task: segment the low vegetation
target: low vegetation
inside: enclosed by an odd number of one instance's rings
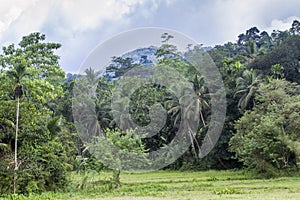
[[[32,194],[27,197],[20,195],[10,195],[2,196],[3,200],[13,199],[28,200],[46,199],[51,200],[62,200],[66,199],[75,200],[87,199],[85,200],[118,199],[162,199],[171,200],[176,199],[180,200],[213,199],[300,199],[300,176],[263,179],[259,177],[254,178],[254,176],[251,172],[243,171],[214,171],[209,171],[198,172],[178,171],[164,171],[136,174],[123,173],[121,181],[122,187],[114,189],[110,177],[113,172],[91,172],[82,174],[76,173],[71,173],[70,177],[72,181],[67,192],[48,192],[40,194]]]

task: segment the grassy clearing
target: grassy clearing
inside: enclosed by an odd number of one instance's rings
[[[69,192],[62,193],[45,193],[41,195],[33,195],[28,198],[23,198],[19,196],[13,199],[29,199],[31,200],[40,199],[46,199],[50,200],[63,199],[73,200],[82,199],[92,200],[111,199],[117,200],[122,199],[130,199],[134,200],[149,199],[179,200],[209,199],[281,199],[300,199],[300,176],[271,179],[253,179],[251,175],[241,171],[217,171],[195,172],[160,171],[156,172],[137,174],[131,174],[125,173],[121,174],[121,178],[122,186],[114,190],[114,185],[110,184],[111,173],[107,172],[98,174],[94,173],[83,174],[71,173],[72,185]],[[7,197],[2,199],[12,199]]]

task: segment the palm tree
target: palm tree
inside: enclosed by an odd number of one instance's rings
[[[96,103],[91,100],[87,101],[86,100],[84,107],[84,112],[81,113],[83,118],[82,123],[84,125],[88,132],[87,133],[88,138],[91,142],[96,141],[93,139],[95,139],[94,137],[101,135],[101,129],[96,110]]]
[[[80,90],[85,90],[87,91],[80,91],[83,93],[87,93],[84,95],[87,95],[83,107],[84,105],[83,113],[81,113],[83,118],[82,123],[84,124],[88,131],[87,135],[88,135],[89,139],[91,139],[95,137],[96,136],[100,135],[101,131],[101,129],[100,125],[98,121],[98,118],[96,110],[96,103],[97,97],[96,92],[99,81],[100,72],[95,71],[95,70],[90,67],[84,71],[85,73],[86,74],[82,77],[83,82],[82,89]]]
[[[112,122],[111,111],[111,105],[112,93],[108,80],[105,78],[100,78],[96,92],[97,93],[96,108],[97,117],[102,129],[104,130],[105,129],[109,127],[111,120]]]
[[[207,89],[204,84],[204,78],[197,75],[196,74],[192,82],[194,93],[195,95],[192,100],[190,95],[187,96],[183,94],[182,95],[179,100],[179,103],[174,102],[174,99],[170,99],[165,102],[166,106],[168,109],[168,113],[171,114],[174,119],[174,125],[178,122],[180,113],[181,105],[186,104],[187,104],[185,108],[184,115],[184,117],[190,118],[190,116],[194,115],[194,118],[200,117],[200,119],[204,127],[207,127],[204,117],[203,112],[204,109],[208,109],[210,107],[209,104],[206,99],[207,94]]]
[[[243,73],[242,77],[237,78],[236,83],[236,91],[235,96],[240,96],[239,102],[238,103],[238,107],[240,111],[242,111],[246,109],[252,97],[253,97],[257,90],[261,81],[261,76],[256,74],[256,72],[252,69],[250,70],[245,70]]]
[[[104,129],[108,128],[112,119],[111,118],[110,113],[111,111],[110,102],[105,99],[101,97],[97,99],[96,106],[95,106],[96,111],[97,119],[102,129]]]
[[[14,159],[14,169],[15,173],[14,178],[14,195],[16,192],[16,182],[17,176],[16,178],[16,173],[18,169],[18,161],[17,157],[18,145],[18,141],[19,121],[19,113],[20,99],[22,99],[24,94],[24,87],[21,83],[21,81],[28,73],[26,69],[26,60],[23,58],[18,58],[14,60],[14,65],[13,65],[11,70],[7,71],[8,76],[13,78],[15,82],[15,84],[13,90],[13,95],[16,101],[16,116],[15,135],[15,140]]]
[[[85,72],[85,76],[84,76],[86,79],[89,92],[90,97],[95,98],[96,96],[96,89],[98,85],[99,81],[100,72],[98,71],[96,71],[90,67],[91,68],[87,68],[84,72]]]
[[[274,64],[274,66],[273,64],[271,68],[272,76],[272,77],[276,79],[280,79],[284,78],[284,67],[280,64]]]
[[[257,55],[258,53],[258,48],[256,43],[252,40],[251,40],[247,42],[246,45],[246,51],[248,55],[249,59],[248,63],[249,61],[249,63],[253,61]]]
[[[204,84],[204,79],[202,76],[200,77],[197,75],[195,75],[193,82],[193,88],[195,92],[196,95],[194,99],[189,105],[187,108],[186,112],[193,112],[195,116],[200,116],[200,119],[205,129],[207,126],[204,118],[203,111],[204,109],[208,109],[210,107],[205,97],[207,92],[207,89]]]
[[[121,98],[123,99],[119,99],[113,102],[112,107],[111,113],[112,113],[114,119],[113,119],[112,123],[115,123],[111,125],[115,125],[117,126],[123,131],[125,131],[134,127],[135,128],[134,124],[130,116],[129,109],[129,105],[130,99],[126,97]]]
[[[8,145],[4,143],[0,143],[0,150],[3,150],[8,148]]]
[[[110,102],[111,92],[108,84],[104,78],[100,78],[100,72],[96,71],[92,68],[88,68],[84,71],[85,75],[80,77],[82,81],[81,84],[77,82],[80,87],[80,91],[79,91],[84,98],[84,104],[81,105],[82,109],[79,111],[82,119],[82,123],[88,131],[86,136],[88,136],[90,140],[95,137],[103,134],[103,129],[109,126],[111,119],[109,114],[111,110],[110,107]]]
[[[192,121],[194,122],[198,121],[198,118],[200,120],[203,126],[203,128],[207,128],[207,123],[206,125],[204,114],[204,110],[209,108],[210,107],[206,97],[207,93],[207,89],[205,86],[204,82],[204,78],[197,75],[196,74],[192,82],[193,86],[194,94],[196,94],[192,97],[189,95],[182,95],[180,99],[179,100],[179,104],[174,102],[174,100],[169,100],[166,102],[168,110],[168,113],[171,114],[174,119],[174,126],[175,126],[180,118],[179,117],[182,112],[181,121],[182,119],[182,121],[188,129],[188,137],[190,138],[192,146],[192,147],[196,151],[195,144],[199,150],[201,148],[200,147],[194,133],[193,132],[191,127],[190,126]]]
[[[47,126],[47,128],[50,132],[52,137],[54,137],[59,134],[59,133],[61,130],[60,123],[61,125],[61,120],[62,120],[61,116],[56,116],[52,118],[48,121]]]

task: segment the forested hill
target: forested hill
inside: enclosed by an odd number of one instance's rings
[[[269,74],[273,65],[279,64],[284,67],[283,73],[287,80],[295,82],[300,83],[299,63],[300,55],[300,36],[294,35],[296,36],[291,36],[291,37],[284,41],[270,52],[266,55],[257,58],[251,63],[249,67],[255,69],[257,69],[264,74]]]

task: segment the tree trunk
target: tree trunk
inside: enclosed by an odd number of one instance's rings
[[[16,194],[17,180],[18,161],[17,159],[18,143],[18,131],[19,115],[19,102],[20,98],[18,97],[17,96],[17,101],[16,118],[16,124],[15,131],[16,129],[15,136],[15,141],[14,158],[14,182],[13,180],[14,188],[14,194]]]
[[[114,177],[115,175],[114,180],[117,185],[118,184],[120,183],[120,173],[121,173],[120,169],[116,169],[114,173]]]
[[[204,126],[205,129],[207,126],[205,123],[204,117],[202,111],[200,109],[200,114],[201,120]]]

